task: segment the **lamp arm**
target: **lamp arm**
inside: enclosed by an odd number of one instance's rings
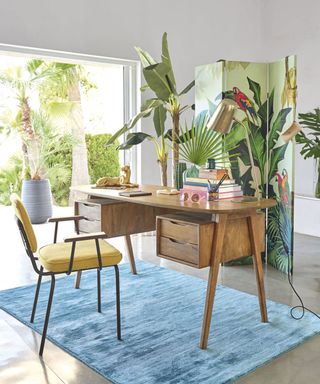
[[[244,125],[241,121],[234,119],[235,121],[244,127],[245,131],[247,145],[249,154],[250,164],[251,164],[253,180],[255,189],[258,201],[260,201],[261,197],[260,196],[259,186],[258,182],[257,175],[252,154],[252,150],[249,137],[248,129],[245,124]]]

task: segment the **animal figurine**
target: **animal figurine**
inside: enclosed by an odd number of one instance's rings
[[[120,182],[121,185],[125,185],[130,184],[131,172],[130,166],[128,165],[126,165],[121,168],[121,169]]]
[[[126,165],[121,168],[121,175],[117,177],[103,177],[97,180],[96,185],[98,187],[111,187],[109,188],[116,187],[136,187],[137,185],[130,182],[131,174],[131,170],[129,165]]]

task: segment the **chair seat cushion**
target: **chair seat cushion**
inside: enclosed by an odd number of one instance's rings
[[[67,272],[69,268],[69,262],[70,260],[72,243],[57,243],[53,244],[47,245],[39,249],[39,259],[43,267],[50,272]],[[99,267],[96,249],[96,245],[94,240],[86,240],[84,241],[78,241],[76,244],[73,266],[73,270],[84,270]],[[122,258],[122,254],[117,249],[107,242],[103,240],[99,240],[100,249],[102,262],[102,266],[110,266],[118,264]]]

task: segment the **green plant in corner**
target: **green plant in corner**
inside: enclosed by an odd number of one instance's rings
[[[314,112],[304,113],[299,113],[299,122],[303,128],[307,129],[309,132],[300,131],[296,136],[296,142],[302,145],[301,151],[300,152],[304,159],[310,158],[314,158],[317,162],[318,171],[318,175],[315,192],[315,196],[320,199],[320,138],[319,140],[320,132],[320,108],[315,108]]]
[[[167,39],[167,33],[164,33],[162,39],[162,53],[160,62],[158,62],[147,52],[138,47],[136,47],[143,69],[143,73],[146,83],[141,89],[141,91],[151,90],[155,96],[145,101],[141,108],[140,112],[136,115],[108,140],[111,145],[116,139],[125,134],[134,128],[139,120],[153,114],[153,120],[155,131],[155,136],[148,135],[142,132],[132,132],[127,135],[125,143],[118,148],[121,149],[127,149],[142,142],[147,139],[152,140],[156,147],[158,159],[161,169],[163,185],[167,185],[167,167],[168,153],[166,144],[165,121],[169,113],[171,120],[171,126],[170,135],[172,140],[173,158],[172,170],[173,180],[176,180],[175,174],[177,165],[179,161],[179,146],[178,141],[180,125],[180,115],[191,107],[190,105],[181,105],[182,96],[188,92],[194,86],[195,82],[193,81],[189,84],[179,93],[176,88],[176,82],[169,53]]]

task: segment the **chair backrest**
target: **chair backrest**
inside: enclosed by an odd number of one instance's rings
[[[11,202],[15,212],[15,214],[17,218],[21,223],[23,227],[25,236],[26,236],[29,245],[32,252],[36,252],[37,250],[37,240],[28,214],[22,202],[17,194],[12,194],[10,197]]]

